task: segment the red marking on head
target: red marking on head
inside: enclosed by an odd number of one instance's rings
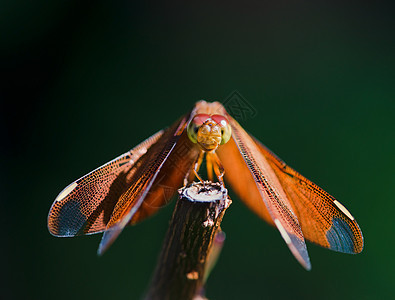
[[[197,114],[193,119],[193,123],[198,126],[200,126],[207,121],[210,117],[208,114]]]
[[[228,124],[228,121],[224,116],[220,115],[212,115],[211,118],[214,122],[216,122],[219,126],[224,127]]]

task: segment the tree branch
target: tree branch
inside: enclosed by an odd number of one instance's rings
[[[218,183],[207,182],[203,183],[198,182],[179,190],[179,197],[175,207],[158,261],[146,298],[152,300],[161,299],[192,299],[196,296],[201,294],[204,283],[210,270],[215,262],[224,239],[224,235],[219,235],[216,243],[214,240],[225,212],[231,203],[225,188]]]

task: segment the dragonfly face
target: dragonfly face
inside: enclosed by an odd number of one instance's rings
[[[213,151],[217,149],[219,145],[226,144],[224,143],[228,142],[231,136],[231,128],[227,120],[224,116],[220,115],[196,114],[191,120],[188,125],[187,130],[188,136],[191,141],[198,144],[202,150],[207,151]]]

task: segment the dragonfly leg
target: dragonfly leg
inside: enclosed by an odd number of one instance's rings
[[[185,187],[188,183],[193,181],[195,177],[200,181],[203,183],[204,183],[203,179],[198,175],[198,172],[200,168],[201,164],[203,160],[204,155],[204,151],[201,151],[192,168],[191,168],[192,170],[188,172],[184,178],[184,185]],[[191,171],[193,172],[193,176],[191,176]]]
[[[225,171],[223,166],[219,158],[215,152],[214,151],[210,153],[211,158],[214,160],[213,168],[214,166],[214,171],[218,179],[221,184],[224,184],[223,179],[223,178]]]
[[[206,157],[206,165],[208,180],[212,182],[213,180],[213,163],[211,155],[211,152],[207,152]]]

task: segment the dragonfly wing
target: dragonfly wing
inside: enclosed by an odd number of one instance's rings
[[[99,246],[98,253],[100,256],[107,249],[119,235],[127,224],[136,222],[150,215],[167,202],[167,195],[172,194],[182,185],[182,181],[186,174],[190,169],[199,152],[195,145],[190,142],[186,134],[185,129],[189,118],[185,117],[164,134],[153,147],[150,148],[142,159],[142,164],[133,175],[133,183],[128,190],[123,193],[116,205]]]
[[[136,212],[129,223],[134,224],[141,221],[155,213],[159,208],[167,204],[176,193],[179,188],[183,186],[185,176],[189,173],[201,150],[196,145],[191,142],[185,130],[181,135],[168,157],[160,169],[153,183],[140,207]]]
[[[70,237],[78,235],[98,233],[104,231],[112,213],[113,209],[119,198],[129,187],[131,182],[130,177],[135,171],[135,167],[139,160],[147,151],[162,135],[164,131],[160,131],[155,134],[131,150],[98,168],[70,184],[56,198],[50,209],[48,217],[48,229],[52,235],[62,237]]]
[[[309,270],[311,266],[303,234],[297,217],[293,210],[288,198],[271,166],[261,152],[258,146],[249,135],[231,116],[226,115],[232,128],[232,138],[229,142],[218,149],[218,154],[225,169],[225,179],[228,178],[231,185],[245,203],[262,217],[278,228],[282,237],[295,257],[305,268]],[[247,167],[243,166],[242,160]]]
[[[259,141],[255,139],[256,143],[276,174],[296,213],[300,222],[303,233],[306,239],[312,242],[335,251],[346,253],[360,253],[363,248],[363,238],[362,233],[355,219],[345,207],[337,200],[315,184],[301,175],[290,167]]]

